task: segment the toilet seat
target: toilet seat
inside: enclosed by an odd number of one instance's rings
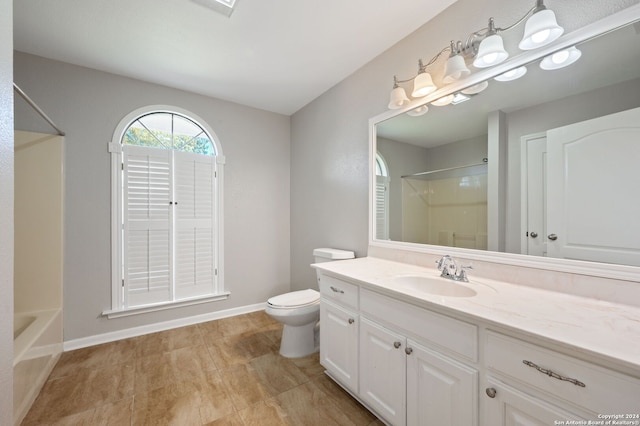
[[[320,299],[320,293],[312,289],[305,289],[307,290],[294,291],[270,298],[269,298],[267,302],[270,307],[277,309],[287,309],[296,308],[318,304]]]

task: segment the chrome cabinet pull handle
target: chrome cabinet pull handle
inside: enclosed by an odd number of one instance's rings
[[[549,236],[548,234],[548,239],[553,241],[557,240],[558,236],[555,234],[550,234]]]
[[[405,348],[405,352],[407,355],[411,355],[411,354],[413,351],[413,349],[409,347],[407,347]]]
[[[397,341],[395,342],[394,343],[394,348],[396,348],[396,349],[400,347],[401,346],[401,342]]]
[[[355,321],[355,319],[353,318],[349,318],[348,321],[349,324],[353,324]]]
[[[330,286],[330,288],[333,292],[340,293],[344,294],[344,291],[333,286]]]
[[[485,393],[486,391],[487,396],[488,396],[491,398],[495,398],[497,392],[495,388],[486,388]]]
[[[584,383],[580,381],[575,379],[562,376],[550,370],[541,367],[532,362],[527,360],[523,360],[523,363],[528,366],[534,368],[538,371],[549,376],[560,380],[569,382],[577,386],[586,387]]]

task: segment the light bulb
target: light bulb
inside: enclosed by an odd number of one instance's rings
[[[537,44],[541,44],[542,43],[548,39],[551,32],[549,29],[545,29],[536,33],[531,36],[532,41]]]
[[[566,50],[562,50],[564,51],[557,52],[552,55],[551,60],[554,64],[561,64],[565,62],[568,58],[570,53]]]

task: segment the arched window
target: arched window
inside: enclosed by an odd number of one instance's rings
[[[174,150],[206,155],[216,155],[215,147],[206,131],[198,124],[188,117],[172,112],[150,112],[135,119],[126,130],[122,139],[122,143],[128,145],[151,147]]]
[[[374,239],[389,239],[389,184],[390,180],[387,165],[380,153],[376,153],[375,165],[376,169],[376,188],[375,211],[375,226],[376,226]]]
[[[222,182],[224,159],[217,137],[209,127],[192,113],[169,107],[149,107],[132,112],[120,122],[109,145],[112,159],[112,309],[105,314],[113,317],[224,298],[229,295],[224,290],[222,256]]]

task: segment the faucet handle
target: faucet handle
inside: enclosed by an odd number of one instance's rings
[[[455,279],[459,281],[466,282],[468,282],[468,279],[466,271],[469,269],[473,269],[473,265],[461,265],[458,270],[460,271],[456,270]]]

